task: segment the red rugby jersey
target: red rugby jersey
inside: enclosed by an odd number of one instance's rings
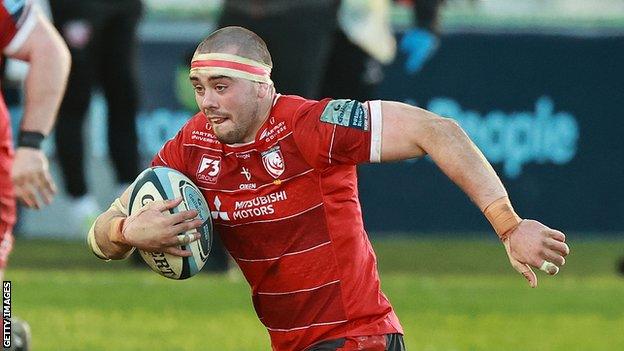
[[[13,189],[11,181],[11,174],[13,154],[11,126],[9,114],[3,97],[0,95],[0,232],[0,238],[4,235],[4,231],[10,227],[15,223],[15,202]],[[24,42],[28,37],[36,22],[35,12],[33,8],[27,1],[21,0],[14,0],[12,1],[0,1],[0,48],[3,53],[10,56],[19,50]]]
[[[238,264],[252,289],[252,299],[257,315],[268,330],[274,350],[302,350],[319,341],[347,336],[370,335],[403,332],[399,322],[388,300],[381,291],[376,265],[376,258],[364,229],[357,188],[356,163],[380,161],[381,107],[379,100],[363,104],[349,100],[331,100],[313,101],[294,96],[278,96],[268,118],[258,132],[255,141],[242,145],[226,145],[218,142],[204,113],[197,113],[173,139],[167,142],[153,161],[153,165],[165,165],[183,172],[199,186],[211,207],[215,227],[224,244]]]

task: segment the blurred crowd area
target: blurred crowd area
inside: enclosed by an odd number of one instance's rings
[[[580,0],[448,0],[441,14],[444,28],[449,30],[474,26],[493,28],[538,26],[543,27],[575,26],[592,27],[624,27],[624,0],[600,0],[594,1]],[[175,0],[144,0],[148,8],[146,20],[199,20],[210,21],[217,17],[221,9],[224,0],[188,0],[183,2]],[[411,0],[394,2],[391,13],[393,23],[397,29],[406,28],[413,20],[413,13],[409,8]]]
[[[389,15],[391,26],[384,26],[387,41],[394,47],[393,59],[376,63],[375,51],[348,37],[354,46],[339,40],[334,47],[341,49],[359,47],[372,57],[365,57],[357,79],[371,81],[371,98],[405,102],[457,120],[479,147],[501,176],[519,212],[528,217],[539,218],[567,231],[620,233],[624,228],[624,190],[620,183],[624,176],[624,146],[621,136],[624,131],[611,123],[621,116],[624,97],[620,81],[624,71],[621,59],[624,52],[624,0],[443,0],[433,29],[418,25],[413,5],[419,0],[343,0],[342,4],[390,3]],[[138,108],[136,120],[140,166],[145,167],[160,148],[197,110],[192,88],[188,82],[188,63],[198,41],[215,29],[223,12],[224,0],[143,0],[144,10],[138,28],[136,71],[138,75]],[[456,233],[487,230],[488,224],[465,196],[426,160],[360,168],[360,196],[368,229],[372,232],[437,232]],[[85,179],[97,203],[86,211],[90,220],[114,199],[118,188],[108,151],[107,130],[107,105],[101,90],[95,86],[85,122]],[[53,205],[39,212],[23,210],[17,234],[36,237],[58,236],[82,238],[86,221],[68,219],[67,224],[55,219],[76,217],[70,197],[62,188]],[[59,170],[58,148],[51,137],[43,145],[51,160],[51,167],[59,186],[65,182]],[[13,97],[9,103],[16,129],[21,111],[19,85],[6,82],[2,88],[14,88]],[[326,73],[336,85],[356,82],[344,70]],[[322,96],[368,100],[353,92],[329,93]],[[342,59],[352,66],[351,55],[332,56],[332,68]],[[6,77],[24,76],[24,69],[12,69],[8,64]],[[415,199],[430,199],[438,205],[444,203],[447,211],[441,212],[428,201],[411,201]],[[285,88],[283,82],[276,87],[282,93],[297,93]],[[429,184],[427,188],[414,187],[414,174],[418,175],[418,184]],[[227,0],[233,3],[261,3],[253,0]],[[382,40],[368,40],[378,49]],[[604,201],[609,201],[613,204],[605,209]],[[297,60],[285,59],[286,65]]]

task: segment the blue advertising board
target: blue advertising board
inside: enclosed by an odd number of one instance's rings
[[[614,232],[624,230],[624,120],[624,89],[621,84],[624,73],[624,39],[620,36],[569,36],[538,34],[456,34],[443,36],[439,51],[415,77],[406,74],[403,67],[404,57],[400,57],[386,71],[386,76],[378,92],[382,99],[405,101],[457,120],[493,164],[507,188],[518,213],[523,217],[539,219],[552,226],[568,231],[603,231]],[[360,167],[360,192],[365,220],[371,231],[465,231],[488,229],[488,224],[468,198],[438,170],[431,161],[424,159],[413,162]]]

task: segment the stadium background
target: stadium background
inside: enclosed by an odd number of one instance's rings
[[[402,54],[385,71],[385,79],[378,91],[379,98],[409,102],[458,120],[495,166],[522,216],[536,218],[567,233],[573,253],[561,274],[553,279],[540,276],[542,287],[532,292],[508,265],[503,251],[482,216],[464,195],[427,160],[360,167],[360,190],[365,220],[378,254],[383,285],[405,326],[409,350],[624,350],[624,281],[616,275],[616,260],[624,254],[624,186],[624,150],[622,114],[624,65],[624,2],[616,0],[591,1],[458,1],[448,1],[442,12],[441,48],[415,77],[404,74]],[[80,240],[82,233],[68,229],[66,199],[61,193],[53,205],[40,212],[22,211],[15,252],[6,278],[14,281],[14,310],[33,324],[36,350],[167,350],[268,350],[268,338],[253,313],[245,283],[231,277],[206,274],[184,282],[169,282],[144,269],[131,268],[126,262],[103,264],[90,257]],[[142,156],[147,161],[193,112],[183,90],[187,56],[199,40],[213,29],[219,1],[160,1],[147,1],[148,11],[140,28],[139,67],[141,79],[142,106],[138,122]],[[88,176],[102,207],[111,202],[113,185],[106,152],[105,105],[97,95],[90,108]],[[392,14],[397,37],[412,23],[410,12],[396,5]],[[54,145],[46,144],[55,174]],[[19,115],[19,105],[14,105],[12,114]]]

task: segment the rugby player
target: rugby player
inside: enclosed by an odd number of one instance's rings
[[[553,275],[562,266],[569,251],[564,234],[534,220],[522,219],[515,213],[502,183],[483,155],[454,121],[419,108],[396,102],[324,99],[317,101],[277,93],[270,77],[273,62],[263,40],[252,32],[240,27],[226,27],[213,33],[200,43],[191,62],[190,79],[200,111],[154,157],[151,165],[171,167],[185,174],[200,187],[210,206],[216,230],[251,286],[254,309],[270,335],[273,350],[404,350],[403,330],[389,301],[381,291],[375,256],[363,224],[357,189],[356,165],[361,163],[397,161],[427,155],[461,188],[484,213],[503,242],[512,266],[526,278],[532,287],[537,286],[537,278],[530,266],[541,268]],[[180,256],[190,256],[178,245],[197,239],[198,235],[176,235],[201,225],[194,210],[171,214],[167,211],[178,205],[181,199],[149,203],[144,211],[127,217],[128,190],[98,219],[89,233],[89,242],[94,254],[103,259],[122,259],[136,247],[148,251],[158,251]]]

